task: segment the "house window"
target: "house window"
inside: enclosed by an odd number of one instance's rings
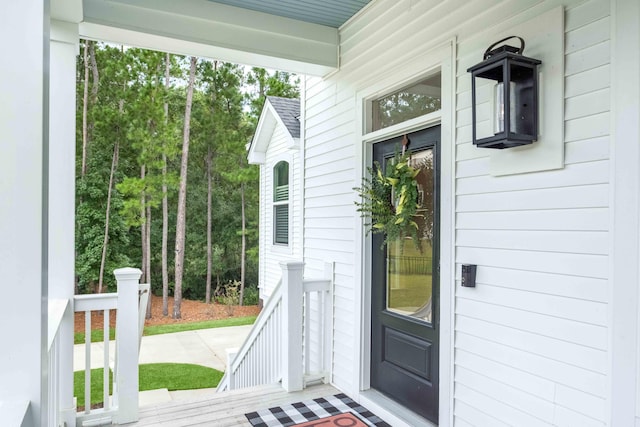
[[[289,164],[285,161],[280,161],[275,166],[273,170],[273,223],[274,233],[273,231],[274,244],[283,245],[288,245],[289,235]]]
[[[441,110],[441,74],[437,73],[392,93],[383,96],[372,101],[372,131],[382,129],[430,113]]]

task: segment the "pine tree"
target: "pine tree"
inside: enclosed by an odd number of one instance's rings
[[[185,239],[186,229],[186,204],[187,182],[188,157],[189,153],[191,111],[192,105],[197,61],[197,57],[191,57],[190,64],[190,68],[185,107],[182,155],[180,174],[180,181],[176,230],[175,263],[174,311],[173,316],[176,320],[181,318],[182,287],[184,264]]]

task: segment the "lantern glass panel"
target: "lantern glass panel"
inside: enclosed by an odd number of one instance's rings
[[[535,98],[536,84],[536,64],[505,58],[475,70],[473,74],[473,82],[475,94],[474,103],[475,111],[474,124],[475,138],[479,146],[495,148],[505,148],[530,143],[537,139],[537,121],[535,115],[537,107]]]
[[[476,114],[474,126],[475,126],[476,139],[480,139],[492,137],[497,133],[496,119],[496,109],[501,107],[498,99],[496,99],[496,87],[499,82],[493,79],[476,76],[474,79],[476,95],[475,100],[475,114]]]

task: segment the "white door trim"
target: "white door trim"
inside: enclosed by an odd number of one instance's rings
[[[441,124],[441,155],[440,272],[440,288],[439,361],[439,426],[453,425],[453,367],[454,343],[453,336],[455,268],[454,248],[455,156],[455,126],[456,40],[452,39],[415,58],[409,63],[405,62],[391,73],[380,77],[375,84],[357,92],[356,101],[356,134],[359,138],[361,148],[356,150],[358,170],[357,177],[363,176],[372,159],[372,146],[375,142],[415,130]],[[442,97],[440,114],[428,114],[381,131],[367,132],[368,101],[402,87],[438,69],[441,73]],[[356,356],[361,370],[354,372],[354,383],[359,385],[359,395],[356,399],[370,401],[370,390],[371,309],[370,278],[371,256],[371,237],[366,235],[363,219],[357,218],[355,258],[361,260],[361,270],[355,272],[356,287],[354,313],[360,313],[360,327],[356,329],[360,332],[356,337]],[[403,418],[411,418],[411,412],[406,409],[406,414],[396,414]],[[361,186],[360,178],[353,185]]]

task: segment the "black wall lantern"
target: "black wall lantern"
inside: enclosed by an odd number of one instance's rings
[[[538,139],[538,77],[537,68],[541,61],[523,56],[525,42],[521,37],[510,36],[493,44],[485,51],[482,62],[468,69],[472,74],[472,111],[473,143],[479,147],[502,149],[530,144]],[[495,46],[513,38],[519,39],[521,46],[517,48],[509,45]]]

